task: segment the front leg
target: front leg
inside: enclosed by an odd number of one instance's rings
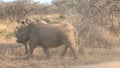
[[[28,52],[28,50],[27,43],[24,43],[25,51],[25,56]]]
[[[27,59],[33,56],[32,55],[32,54],[36,46],[33,42],[29,42],[29,50],[26,56],[24,57],[23,58],[23,59]]]
[[[50,57],[50,53],[49,55],[48,48],[47,47],[43,47],[43,50],[49,60]]]

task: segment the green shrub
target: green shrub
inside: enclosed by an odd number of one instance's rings
[[[2,22],[4,21],[0,19],[0,24],[4,23]]]
[[[10,32],[5,36],[10,39],[13,37],[14,37],[14,32]]]
[[[42,19],[42,20],[48,23],[52,22],[48,19],[46,18]]]
[[[61,19],[65,19],[65,16],[63,15],[59,15],[60,20]]]

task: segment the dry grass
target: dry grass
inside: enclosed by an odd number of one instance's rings
[[[4,24],[0,24],[1,28],[0,29],[0,68],[72,68],[73,66],[82,65],[90,64],[99,63],[103,62],[120,60],[120,50],[119,41],[120,37],[119,35],[117,36],[112,33],[106,29],[102,27],[97,27],[97,29],[93,29],[92,31],[94,32],[90,32],[91,37],[87,37],[90,39],[96,37],[96,40],[90,43],[89,42],[85,42],[85,40],[81,41],[81,45],[85,46],[84,45],[83,43],[89,43],[87,44],[96,43],[96,44],[90,46],[86,46],[84,49],[84,51],[81,55],[81,53],[78,53],[78,59],[74,61],[72,55],[68,54],[64,58],[60,58],[60,55],[62,51],[62,47],[57,48],[53,49],[50,50],[51,58],[52,59],[46,59],[46,57],[44,53],[40,47],[36,48],[33,54],[33,57],[26,60],[20,60],[22,59],[14,60],[10,58],[13,58],[20,57],[24,56],[24,46],[20,44],[17,44],[15,40],[14,36],[10,38],[9,39],[7,35],[14,30],[17,25],[18,24],[2,23]],[[53,15],[55,20],[56,17],[58,17],[57,15]],[[51,16],[47,16],[48,18],[53,19]],[[111,44],[113,45],[109,46],[105,46],[110,44]],[[90,34],[84,34],[86,36]],[[109,44],[105,44],[108,43],[110,43]],[[99,44],[98,42],[99,39]],[[84,39],[84,36],[83,37]]]
[[[7,43],[5,42],[10,43],[14,42],[15,38],[14,37],[14,31],[16,27],[18,24],[16,22],[12,22],[12,23],[9,21],[4,21],[4,22],[0,24],[0,39],[1,43]]]
[[[69,68],[77,65],[90,64],[105,62],[110,61],[120,60],[120,48],[118,46],[114,47],[111,48],[113,49],[103,48],[85,48],[85,53],[83,54],[78,54],[78,57],[80,57],[76,60],[71,59],[73,58],[72,56],[68,56],[67,54],[66,58],[60,58],[61,50],[59,49],[60,47],[56,49],[52,49],[50,53],[51,53],[51,59],[47,59],[44,57],[46,57],[41,48],[40,47],[36,48],[33,54],[33,57],[26,60],[16,59],[18,60],[14,59],[16,60],[10,59],[13,58],[20,57],[24,56],[24,49],[23,45],[22,45],[15,43],[6,43],[8,44],[3,43],[5,44],[0,44],[0,63],[1,63],[0,67],[3,68],[9,68],[7,67],[12,68],[57,68],[55,67],[60,68]]]

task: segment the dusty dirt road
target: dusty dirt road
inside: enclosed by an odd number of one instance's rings
[[[120,61],[110,61],[112,62],[107,62],[95,64],[83,65],[77,65],[71,67],[73,68],[120,68]]]

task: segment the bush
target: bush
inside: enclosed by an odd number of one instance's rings
[[[42,20],[48,23],[52,22],[48,19],[46,18],[42,19]]]
[[[12,39],[10,38],[14,37],[14,32],[10,32],[5,36],[9,39]]]
[[[65,16],[63,15],[59,15],[60,20],[61,19],[65,19]]]
[[[2,22],[4,21],[0,19],[0,24],[4,23]]]

